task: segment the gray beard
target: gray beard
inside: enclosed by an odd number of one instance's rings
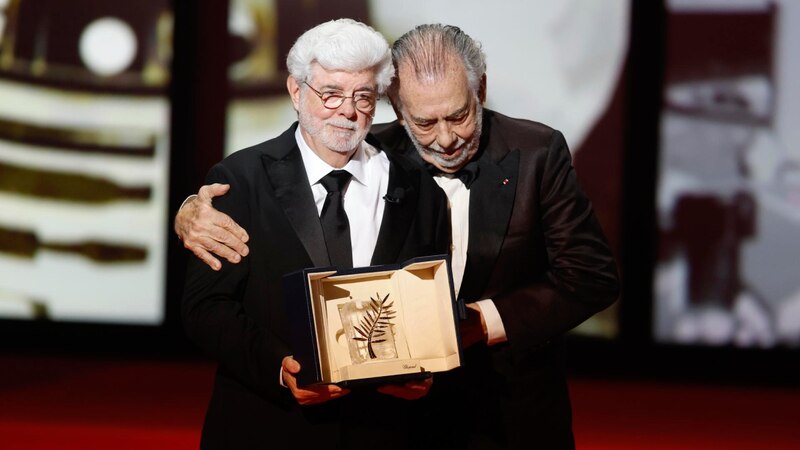
[[[349,153],[358,147],[365,138],[370,125],[369,121],[364,129],[360,129],[356,123],[343,119],[337,119],[333,118],[326,120],[318,120],[305,110],[300,110],[298,116],[299,124],[308,133],[320,141],[324,146],[333,151],[340,153]],[[354,133],[349,137],[342,137],[324,126],[328,124],[345,127],[353,127]]]

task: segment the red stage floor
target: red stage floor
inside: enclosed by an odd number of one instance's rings
[[[205,362],[118,360],[82,358],[0,357],[0,450],[71,449],[197,449],[199,442],[199,433],[213,375],[213,365]],[[778,389],[639,381],[593,380],[578,378],[571,380],[577,447],[583,450],[669,449],[800,449],[800,389]]]

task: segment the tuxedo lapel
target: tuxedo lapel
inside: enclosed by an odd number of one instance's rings
[[[276,198],[304,247],[314,265],[318,267],[330,265],[328,254],[323,232],[313,196],[299,150],[294,139],[294,126],[280,138],[288,137],[292,139],[281,139],[283,145],[279,145],[270,149],[262,156],[265,168]]]
[[[478,158],[478,175],[470,188],[469,223],[469,238],[465,273],[458,295],[470,301],[479,299],[491,275],[491,271],[501,249],[508,227],[516,193],[520,157],[518,149],[509,152],[508,145],[497,135],[490,132],[494,121],[493,113],[484,109],[483,129],[480,146],[482,150]],[[378,139],[383,142],[391,155],[393,151],[404,154],[421,166],[425,164],[402,128],[395,122],[391,124],[374,127]]]
[[[418,206],[419,171],[411,171],[391,154],[387,154],[390,161],[389,181],[387,190],[387,194],[384,198],[385,204],[384,212],[376,245],[370,264],[386,264],[396,262],[397,257],[402,248]]]
[[[469,301],[477,300],[484,290],[506,235],[516,193],[519,164],[519,150],[515,150],[507,154],[502,160],[494,162],[488,150],[483,152],[478,162],[479,174],[470,189],[469,220],[469,239],[465,272],[459,295]]]

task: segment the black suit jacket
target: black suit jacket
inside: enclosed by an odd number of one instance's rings
[[[229,194],[215,199],[214,206],[229,215],[250,233],[250,254],[238,264],[223,263],[222,269],[216,273],[194,257],[188,264],[182,314],[185,327],[191,340],[220,363],[202,435],[202,448],[308,448],[319,445],[349,447],[369,431],[401,426],[402,417],[391,420],[392,414],[402,416],[409,403],[369,391],[355,393],[319,406],[300,407],[287,389],[278,385],[282,358],[292,354],[281,286],[282,275],[303,268],[329,265],[322,229],[295,137],[296,123],[279,137],[234,153],[212,168],[206,181],[231,184]],[[402,202],[387,202],[372,264],[396,263],[417,256],[446,253],[449,243],[449,220],[446,214],[446,198],[430,177],[424,175],[417,165],[401,155],[388,155],[391,163],[388,193],[402,192]],[[388,416],[369,408],[386,408]],[[376,418],[387,419],[386,425]]]
[[[579,186],[566,142],[561,133],[540,123],[512,118],[484,109],[483,128],[479,152],[476,157],[478,174],[470,189],[468,250],[465,272],[459,295],[468,302],[489,298],[493,300],[503,321],[509,342],[489,347],[478,345],[467,350],[464,368],[437,376],[429,397],[445,399],[432,406],[436,416],[451,417],[453,422],[443,440],[447,442],[468,441],[473,448],[492,448],[496,447],[561,449],[574,447],[571,429],[571,413],[563,364],[561,335],[617,300],[619,287],[614,259],[588,199]],[[376,137],[384,143],[389,151],[408,155],[423,164],[402,127],[394,123],[373,128]]]

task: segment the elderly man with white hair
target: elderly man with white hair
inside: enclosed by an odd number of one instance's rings
[[[382,35],[365,25],[345,18],[319,25],[303,34],[293,46],[286,60],[290,73],[286,84],[299,120],[280,136],[230,155],[211,169],[206,182],[229,184],[232,190],[213,205],[249,231],[249,253],[237,264],[223,263],[215,271],[194,257],[188,264],[182,311],[184,325],[191,340],[220,363],[202,433],[201,448],[310,448],[314,446],[349,449],[370,441],[372,445],[406,448],[414,445],[411,438],[414,400],[428,393],[430,379],[350,392],[335,385],[298,386],[294,376],[304,369],[293,359],[281,283],[283,275],[307,267],[322,266],[353,267],[401,262],[416,256],[446,253],[450,242],[446,198],[430,177],[424,176],[416,164],[405,157],[386,153],[368,136],[377,100],[390,84],[394,72],[389,47]]]

